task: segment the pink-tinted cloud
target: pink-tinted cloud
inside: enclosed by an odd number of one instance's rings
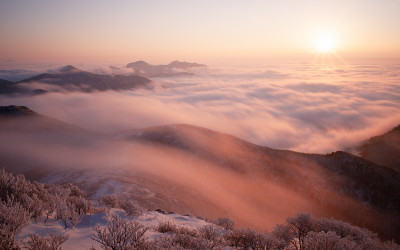
[[[336,66],[326,67],[319,65],[299,65],[295,65],[216,68],[199,69],[196,76],[169,78],[154,78],[157,83],[155,90],[140,90],[121,92],[108,92],[88,94],[78,93],[52,93],[33,97],[5,98],[0,99],[0,104],[19,104],[28,106],[40,113],[96,131],[113,132],[164,124],[185,123],[200,126],[235,135],[255,143],[275,148],[288,149],[300,151],[325,153],[350,147],[369,137],[382,133],[400,123],[400,68],[393,66]]]

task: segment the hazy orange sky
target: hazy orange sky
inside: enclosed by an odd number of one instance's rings
[[[258,0],[249,1],[237,0],[206,0],[198,1],[176,0],[116,1],[90,0],[86,1],[22,0],[1,0],[0,5],[0,64],[7,61],[30,62],[78,63],[125,63],[141,59],[154,63],[166,63],[175,59],[208,63],[225,61],[258,60],[281,58],[311,58],[315,53],[315,41],[321,36],[328,34],[335,40],[334,51],[342,57],[379,58],[400,58],[400,0],[291,0],[272,1]]]

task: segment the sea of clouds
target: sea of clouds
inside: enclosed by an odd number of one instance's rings
[[[111,91],[94,93],[60,92],[28,97],[0,97],[0,105],[25,105],[39,113],[92,130],[109,133],[152,126],[181,123],[199,126],[234,135],[257,144],[280,149],[287,149],[304,152],[323,153],[349,149],[372,136],[381,134],[400,124],[400,65],[335,65],[300,63],[269,65],[211,66],[195,70],[196,75],[166,78],[154,78],[155,88],[150,90],[144,89],[120,92]],[[118,69],[120,73],[130,73],[123,69]]]

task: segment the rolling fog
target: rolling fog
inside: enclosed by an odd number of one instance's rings
[[[110,135],[98,134],[65,125],[49,118],[22,118],[1,125],[0,146],[3,150],[0,153],[1,164],[8,172],[23,173],[28,177],[48,183],[74,183],[87,191],[92,199],[105,194],[121,194],[132,198],[145,208],[166,210],[182,214],[200,215],[207,218],[230,217],[240,226],[245,226],[264,231],[272,229],[275,224],[282,223],[288,217],[300,212],[309,212],[315,215],[343,219],[366,226],[375,226],[375,214],[362,204],[343,194],[338,194],[338,187],[326,177],[338,179],[333,173],[326,173],[319,165],[298,154],[283,152],[283,156],[277,152],[264,152],[258,147],[229,136],[189,126],[172,126],[130,131]]]
[[[57,92],[28,97],[1,97],[0,105],[24,105],[39,113],[76,126],[70,126],[48,118],[40,119],[32,123],[28,120],[20,120],[1,128],[1,165],[13,172],[24,173],[31,177],[48,182],[73,182],[85,189],[94,197],[109,193],[122,193],[135,199],[148,208],[159,208],[184,214],[189,213],[206,217],[231,217],[241,226],[248,226],[260,230],[271,230],[273,226],[298,212],[310,212],[315,215],[348,220],[362,226],[375,227],[376,213],[350,197],[339,193],[332,180],[340,181],[340,177],[324,170],[317,164],[293,153],[282,156],[261,154],[256,147],[228,136],[179,127],[173,135],[164,134],[163,129],[152,128],[163,136],[142,140],[143,131],[135,129],[168,124],[190,124],[234,135],[250,142],[269,147],[316,153],[325,153],[355,146],[361,141],[384,132],[400,123],[400,67],[370,66],[325,67],[318,65],[292,65],[272,66],[261,66],[221,68],[212,67],[196,71],[196,76],[188,77],[151,79],[157,83],[153,90],[139,90],[119,92],[112,91],[95,93]]]
[[[234,135],[257,144],[274,148],[287,149],[303,152],[325,153],[349,148],[370,137],[387,131],[400,123],[400,93],[399,89],[400,75],[400,65],[345,65],[331,66],[315,64],[283,64],[276,66],[260,65],[252,66],[210,67],[203,69],[195,69],[196,76],[169,78],[155,78],[156,88],[152,90],[140,90],[120,92],[107,92],[87,94],[75,92],[60,92],[31,97],[8,98],[3,96],[0,100],[1,105],[25,105],[42,114],[95,131],[110,132],[160,125],[182,123],[208,128]],[[122,73],[130,69],[120,68],[116,73]],[[58,91],[53,86],[51,91]],[[42,87],[43,83],[35,83]],[[96,68],[94,72],[102,71]]]

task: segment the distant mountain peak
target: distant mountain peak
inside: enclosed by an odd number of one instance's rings
[[[66,65],[68,66],[65,66],[59,69],[59,72],[64,73],[68,73],[82,71],[77,68],[71,65]]]
[[[142,60],[138,60],[140,61],[136,61],[132,63],[127,64],[127,67],[146,67],[153,66],[148,63]]]
[[[168,64],[167,66],[172,67],[181,68],[185,68],[200,67],[204,67],[207,65],[202,64],[186,62],[185,61],[181,62],[183,61],[174,60],[174,61]]]
[[[0,106],[0,116],[18,116],[31,115],[35,115],[36,113],[30,109],[25,106],[9,105],[11,106]]]

